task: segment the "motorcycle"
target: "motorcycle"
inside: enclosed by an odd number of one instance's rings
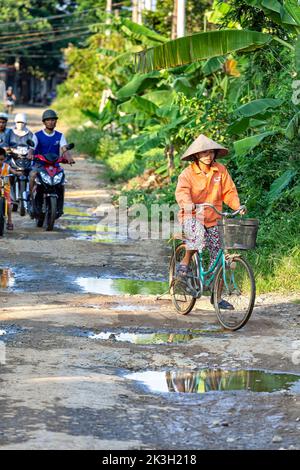
[[[38,171],[35,181],[35,186],[32,193],[30,210],[32,218],[36,218],[36,223],[38,227],[42,227],[45,222],[46,231],[52,231],[56,220],[63,214],[64,200],[64,187],[66,183],[64,169],[59,165],[62,163],[70,163],[62,156],[58,156],[52,153],[45,155],[35,155],[35,162],[42,163],[42,167]],[[68,144],[67,150],[74,148],[74,144]]]
[[[20,173],[17,175],[13,175],[10,180],[11,186],[11,193],[12,209],[15,213],[19,209],[20,216],[24,216],[26,214],[26,210],[28,210],[29,186],[29,174],[31,170],[31,159],[28,158],[29,150],[29,146],[25,144],[10,148],[9,158],[9,163],[11,168],[18,171]]]

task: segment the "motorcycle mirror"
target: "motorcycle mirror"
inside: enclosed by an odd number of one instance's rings
[[[74,148],[75,146],[75,144],[73,143],[71,143],[66,146],[67,150],[70,150]]]
[[[34,149],[35,145],[34,143],[33,140],[29,139],[28,139],[26,142],[28,146],[33,147]]]

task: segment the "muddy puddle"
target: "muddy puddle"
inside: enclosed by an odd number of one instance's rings
[[[104,331],[100,332],[88,331],[83,331],[79,329],[73,330],[72,335],[83,337],[93,340],[124,342],[128,342],[133,344],[142,345],[168,344],[187,343],[204,335],[211,335],[225,333],[217,327],[212,326],[205,329],[178,331],[163,331],[157,332],[149,331],[139,331],[117,330]]]
[[[133,295],[159,295],[168,292],[168,282],[134,280],[122,278],[109,279],[93,277],[78,277],[75,282],[84,292],[89,293],[105,295],[122,295],[126,294]]]
[[[171,392],[180,393],[198,393],[236,391],[245,391],[259,393],[271,393],[275,392],[288,391],[299,394],[300,392],[300,375],[291,374],[260,370],[234,370],[212,369],[203,369],[196,371],[149,371],[126,374],[124,378],[137,382],[151,391],[157,393],[167,393]]]
[[[3,289],[8,289],[12,288],[15,284],[15,275],[12,269],[8,268],[0,268],[0,290]]]
[[[65,204],[64,215],[60,220],[59,227],[64,230],[70,232],[70,238],[90,241],[97,243],[119,243],[123,241],[128,241],[127,238],[116,233],[116,227],[101,224],[101,218],[94,214],[93,208],[79,206],[74,204]]]
[[[25,330],[22,329],[22,328],[15,325],[0,325],[0,340],[4,340],[8,338],[9,336],[20,333]]]

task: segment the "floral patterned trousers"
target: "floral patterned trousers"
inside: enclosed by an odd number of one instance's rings
[[[209,249],[210,257],[210,263],[209,267],[211,267],[216,259],[219,251],[221,248],[221,241],[219,231],[217,226],[207,228],[203,226],[200,221],[194,218],[190,218],[184,221],[183,228],[186,240],[186,250],[196,250],[200,252],[205,248]]]

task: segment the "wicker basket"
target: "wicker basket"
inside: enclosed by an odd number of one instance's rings
[[[254,249],[256,245],[256,240],[258,229],[259,222],[258,219],[222,219],[218,221],[218,226],[222,242],[223,249],[232,249],[245,250]]]

